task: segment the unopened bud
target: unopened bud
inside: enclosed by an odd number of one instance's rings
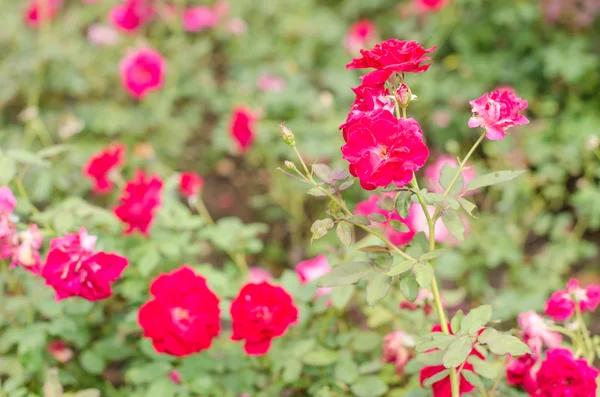
[[[410,89],[405,83],[401,83],[396,91],[396,97],[398,102],[402,107],[406,107],[411,102],[412,98],[412,93]]]
[[[290,161],[286,160],[284,163],[285,167],[289,169],[289,170],[293,170],[297,168],[296,167],[294,163]]]
[[[295,138],[293,132],[282,123],[280,126],[281,128],[281,136],[283,140],[287,145],[291,146],[295,146]]]

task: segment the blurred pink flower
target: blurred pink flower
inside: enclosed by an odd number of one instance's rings
[[[237,17],[229,20],[226,24],[226,30],[232,34],[235,35],[239,36],[243,35],[247,32],[248,28],[248,27],[247,23],[242,19]]]
[[[550,316],[556,321],[564,321],[570,318],[575,312],[575,305],[578,304],[582,312],[588,310],[593,312],[600,303],[600,285],[592,285],[585,288],[581,288],[578,280],[572,278],[566,285],[567,289],[554,292],[547,302],[545,313]]]
[[[254,142],[256,133],[255,128],[255,124],[258,117],[253,111],[243,106],[238,105],[233,109],[230,121],[229,130],[231,136],[239,152],[243,153],[250,149]]]
[[[262,268],[256,267],[250,267],[249,271],[250,283],[256,283],[256,284],[264,282],[268,282],[272,281],[273,277],[271,273],[266,270]]]
[[[428,239],[429,237],[429,228],[426,216],[422,208],[419,204],[413,203],[410,209],[409,215],[406,221],[410,229],[416,232],[423,232]],[[435,241],[448,244],[454,246],[458,244],[459,240],[452,236],[440,218],[437,221],[435,225]],[[427,208],[430,216],[433,216],[436,207],[430,204]],[[462,220],[465,227],[465,235],[467,235],[469,228],[468,220],[464,218]]]
[[[455,175],[458,165],[456,158],[450,155],[442,154],[436,160],[425,168],[424,174],[428,188],[431,192],[438,193],[444,193],[445,189],[439,184],[439,180],[442,168],[447,164],[455,169],[454,173]],[[476,177],[476,172],[472,165],[467,162],[462,172],[464,183],[461,193],[466,193],[466,188],[469,182]],[[475,193],[473,190],[466,195]]]
[[[257,82],[257,86],[261,91],[268,92],[281,92],[284,90],[286,83],[284,79],[280,77],[273,75],[269,73],[261,73],[258,78]]]
[[[136,99],[140,100],[147,96],[151,92],[159,90],[163,86],[166,70],[166,62],[160,53],[150,48],[142,48],[129,53],[121,60],[120,67],[121,82],[123,86],[130,95]]]
[[[39,28],[41,23],[43,20],[52,21],[56,16],[60,8],[63,4],[63,0],[30,0],[24,14],[25,23],[31,28],[35,29]]]
[[[124,0],[124,2],[112,8],[109,14],[109,19],[112,25],[119,30],[128,33],[132,33],[147,23],[154,17],[155,11],[151,4],[148,3],[147,0]]]
[[[362,48],[369,47],[377,34],[377,29],[373,22],[365,18],[354,23],[349,29],[344,40],[344,46],[350,53],[358,53]]]
[[[39,230],[37,224],[30,224],[26,230],[19,233],[18,236],[18,245],[14,249],[10,266],[12,268],[19,266],[35,275],[41,275],[42,269],[42,262],[39,251],[43,242],[43,235]]]
[[[562,337],[560,333],[552,331],[549,329],[548,325],[542,317],[533,311],[522,313],[518,316],[518,323],[524,334],[524,339],[526,343],[532,350],[537,357],[541,356],[542,346],[544,344],[549,348],[555,348],[559,346],[562,341]]]
[[[213,7],[213,11],[216,17],[220,20],[224,18],[230,13],[231,7],[228,1],[224,0],[219,0],[214,3]]]
[[[15,197],[12,192],[10,188],[6,186],[0,186],[0,214],[11,214],[14,210],[16,206],[17,202]]]
[[[430,314],[433,310],[434,298],[433,294],[429,291],[425,289],[419,289],[418,295],[414,302],[411,302],[407,300],[401,301],[398,308],[407,310],[414,311],[421,308],[426,316]],[[442,306],[445,307],[446,305],[442,298]]]
[[[120,37],[118,33],[115,29],[110,26],[101,24],[92,24],[88,29],[87,36],[89,41],[94,44],[101,46],[113,46],[119,43]]]
[[[214,11],[210,7],[204,6],[194,6],[186,9],[183,14],[182,19],[184,30],[188,32],[196,32],[216,26],[217,22],[217,17]]]
[[[415,4],[416,4],[418,10],[422,12],[434,12],[438,11],[446,6],[448,2],[448,0],[415,0]]]
[[[175,370],[170,371],[168,375],[169,377],[173,382],[174,383],[178,385],[181,383],[181,376],[178,370],[174,369]]]
[[[450,113],[444,110],[438,110],[433,113],[432,118],[433,123],[437,126],[443,128],[445,128],[449,126],[451,121],[451,117]]]
[[[405,366],[413,354],[409,349],[415,347],[415,341],[413,337],[402,331],[396,331],[388,334],[384,337],[382,359],[385,362],[393,362],[396,366],[396,373],[401,374]]]
[[[67,362],[71,360],[73,356],[73,351],[69,348],[66,345],[62,340],[56,340],[48,343],[47,348],[48,353],[56,360],[61,363]]]
[[[317,257],[307,260],[299,262],[296,266],[295,269],[302,283],[307,283],[317,279],[331,271],[331,267],[329,264],[325,255],[318,255]],[[316,298],[330,293],[331,288],[319,288],[316,294]]]

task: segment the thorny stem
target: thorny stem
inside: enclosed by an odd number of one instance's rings
[[[249,268],[243,253],[235,251],[225,250],[235,264],[239,269],[241,273],[245,275],[249,273]],[[197,211],[205,220],[208,223],[212,226],[215,226],[216,224],[210,214],[203,201],[201,197],[198,197],[195,201],[195,207]]]

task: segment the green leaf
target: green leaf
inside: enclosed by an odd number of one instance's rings
[[[353,359],[351,354],[347,351],[343,351],[340,356],[340,360],[336,364],[334,370],[334,377],[339,380],[347,384],[351,384],[353,382],[358,378],[359,372],[358,366]]]
[[[370,306],[374,306],[378,301],[382,300],[386,296],[389,291],[391,283],[391,277],[384,273],[377,273],[372,277],[367,285],[366,290],[366,298],[367,302]]]
[[[434,332],[422,337],[420,341],[417,345],[415,349],[418,352],[424,352],[433,349],[446,350],[457,338],[455,335],[445,334],[438,332]]]
[[[451,370],[448,369],[441,371],[423,381],[423,386],[428,387],[449,376],[450,371]]]
[[[417,282],[414,273],[410,272],[404,274],[400,281],[400,288],[401,292],[405,298],[411,302],[415,301],[418,295],[419,284]]]
[[[302,372],[303,366],[302,362],[295,359],[291,359],[285,363],[283,369],[282,378],[285,383],[292,383],[296,381],[300,378]]]
[[[477,388],[481,389],[485,389],[485,387],[483,383],[479,377],[473,372],[468,370],[463,369],[460,373],[463,377],[464,376],[467,381]]]
[[[415,274],[416,281],[421,287],[425,289],[429,289],[434,276],[434,272],[433,268],[430,263],[424,262],[419,262],[412,268],[412,272]]]
[[[358,261],[350,262],[337,265],[334,269],[319,279],[318,285],[321,287],[329,287],[346,285],[355,284],[373,272],[373,267],[370,262]]]
[[[446,209],[443,213],[442,218],[443,223],[451,234],[455,237],[460,240],[464,240],[464,233],[465,229],[462,220],[459,215],[456,211],[450,209]]]
[[[343,182],[338,186],[338,190],[341,191],[345,190],[352,186],[354,183],[355,179],[353,178]]]
[[[493,185],[508,181],[513,179],[521,175],[527,171],[525,170],[519,170],[517,171],[498,171],[483,175],[478,176],[471,180],[468,185],[467,189],[471,191],[484,187]]]
[[[439,257],[443,255],[449,251],[448,249],[436,249],[438,250],[431,251],[426,253],[421,256],[420,261],[425,261],[434,259]]]
[[[351,245],[352,241],[352,225],[346,222],[339,222],[336,229],[336,233],[338,237],[344,246],[347,248]]]
[[[315,197],[324,197],[328,195],[318,188],[314,187],[313,187],[307,191],[307,195],[308,194]]]
[[[331,300],[333,305],[336,309],[341,310],[346,307],[346,306],[352,297],[355,289],[355,285],[346,285],[344,286],[339,286],[333,289],[331,293]]]
[[[392,197],[386,196],[385,195],[382,199],[377,202],[377,206],[382,209],[386,211],[390,211],[394,208],[394,203]]]
[[[0,159],[0,185],[7,185],[14,177],[16,173],[16,165],[14,160],[8,157],[3,155]]]
[[[333,228],[334,224],[333,220],[329,218],[324,218],[326,219],[317,220],[313,223],[310,230],[312,234],[312,239],[316,240],[323,237],[327,234],[329,230]]]
[[[77,392],[71,397],[101,397],[101,393],[99,390],[95,389],[86,389]]]
[[[425,366],[432,366],[443,365],[443,358],[447,351],[441,350],[436,350],[434,351],[427,352],[420,354],[418,354],[415,359],[420,365]]]
[[[125,378],[130,382],[134,384],[139,384],[148,383],[156,379],[161,377],[166,376],[171,369],[171,365],[166,362],[153,362],[148,364],[137,367],[130,368],[125,374]]]
[[[387,273],[387,275],[392,276],[401,274],[411,269],[415,263],[413,260],[405,260],[393,266],[392,266],[390,270]]]
[[[497,367],[493,364],[478,357],[474,355],[469,357],[467,361],[473,365],[474,370],[477,374],[482,376],[488,379],[494,379],[497,377],[498,373]]]
[[[461,322],[460,329],[461,334],[473,334],[478,332],[482,328],[490,321],[492,313],[492,309],[491,305],[483,305],[471,310],[466,316],[464,316]],[[456,335],[459,332],[453,330]]]
[[[381,344],[381,337],[378,333],[374,332],[358,332],[352,342],[351,348],[355,351],[361,353],[367,353],[372,352],[379,349]]]
[[[104,359],[91,350],[86,350],[80,355],[79,359],[82,366],[85,371],[91,374],[99,375],[104,370],[105,364]]]
[[[333,364],[337,362],[339,357],[338,352],[331,350],[323,348],[318,348],[317,350],[310,352],[306,354],[302,357],[302,362],[307,365],[314,366],[328,366]]]
[[[165,378],[167,379],[158,379],[153,382],[152,383],[144,395],[148,397],[174,397],[177,391],[177,386],[171,379]]]
[[[324,164],[314,164],[312,167],[312,172],[320,179],[325,182],[329,183],[331,182],[330,177],[331,171],[330,167]]]
[[[443,363],[446,368],[452,368],[457,367],[466,361],[467,358],[472,350],[472,346],[473,342],[469,336],[462,336],[450,344],[444,355],[443,359]]]
[[[458,198],[458,201],[463,209],[470,215],[473,216],[472,213],[477,207],[476,206],[476,205],[469,201],[463,198]]]
[[[510,354],[514,356],[521,356],[531,352],[528,346],[516,337],[505,333],[501,333],[492,328],[486,328],[478,339],[480,343],[487,345],[491,352],[497,355],[503,355]]]
[[[462,310],[458,310],[455,314],[451,321],[451,327],[452,331],[454,334],[458,334],[461,330],[461,324],[463,317],[463,312]]]
[[[410,231],[409,227],[404,223],[394,219],[393,219],[389,221],[389,223],[394,231],[402,233],[405,233]]]
[[[140,274],[144,277],[148,277],[160,262],[160,253],[154,248],[149,246],[145,251],[144,255],[139,259],[138,263],[138,267]]]
[[[306,354],[314,349],[316,345],[316,339],[305,339],[303,340],[296,340],[293,344],[289,349],[289,352],[293,357],[300,358]]]
[[[377,376],[366,376],[359,378],[356,382],[352,384],[351,389],[352,393],[357,397],[379,397],[385,395],[388,391],[388,386]]]
[[[460,205],[457,199],[453,197],[447,196],[445,200],[452,209],[457,210],[460,208]]]
[[[411,200],[411,192],[407,191],[401,191],[396,194],[395,198],[395,207],[396,211],[401,218],[407,218],[412,201]]]
[[[35,165],[45,167],[50,167],[51,163],[43,159],[36,154],[22,149],[12,149],[6,152],[7,156],[20,163],[31,165]]]
[[[37,152],[37,156],[43,159],[43,158],[52,157],[72,150],[76,148],[76,145],[64,144],[60,144],[51,146],[42,149]]]
[[[386,221],[387,219],[384,215],[377,213],[373,213],[368,216],[368,218],[371,220],[378,223],[382,223]]]
[[[366,226],[372,225],[370,221],[366,216],[362,215],[354,215],[347,219],[347,221],[351,223]]]
[[[440,185],[446,190],[454,178],[458,170],[458,167],[454,168],[449,165],[451,164],[445,163],[442,168],[440,172],[440,176],[439,181]],[[450,195],[458,195],[462,191],[464,184],[464,179],[461,171],[449,192]]]
[[[359,249],[359,251],[364,252],[384,252],[389,253],[390,251],[389,247],[380,245],[372,245],[364,247],[363,247]]]

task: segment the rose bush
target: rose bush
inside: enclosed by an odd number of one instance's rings
[[[0,394],[7,396],[157,396],[257,397],[286,396],[552,396],[597,394],[599,280],[597,271],[599,174],[598,103],[596,12],[592,6],[559,2],[482,2],[474,0],[377,2],[290,2],[33,0],[1,3],[5,67],[1,68],[0,173]]]

